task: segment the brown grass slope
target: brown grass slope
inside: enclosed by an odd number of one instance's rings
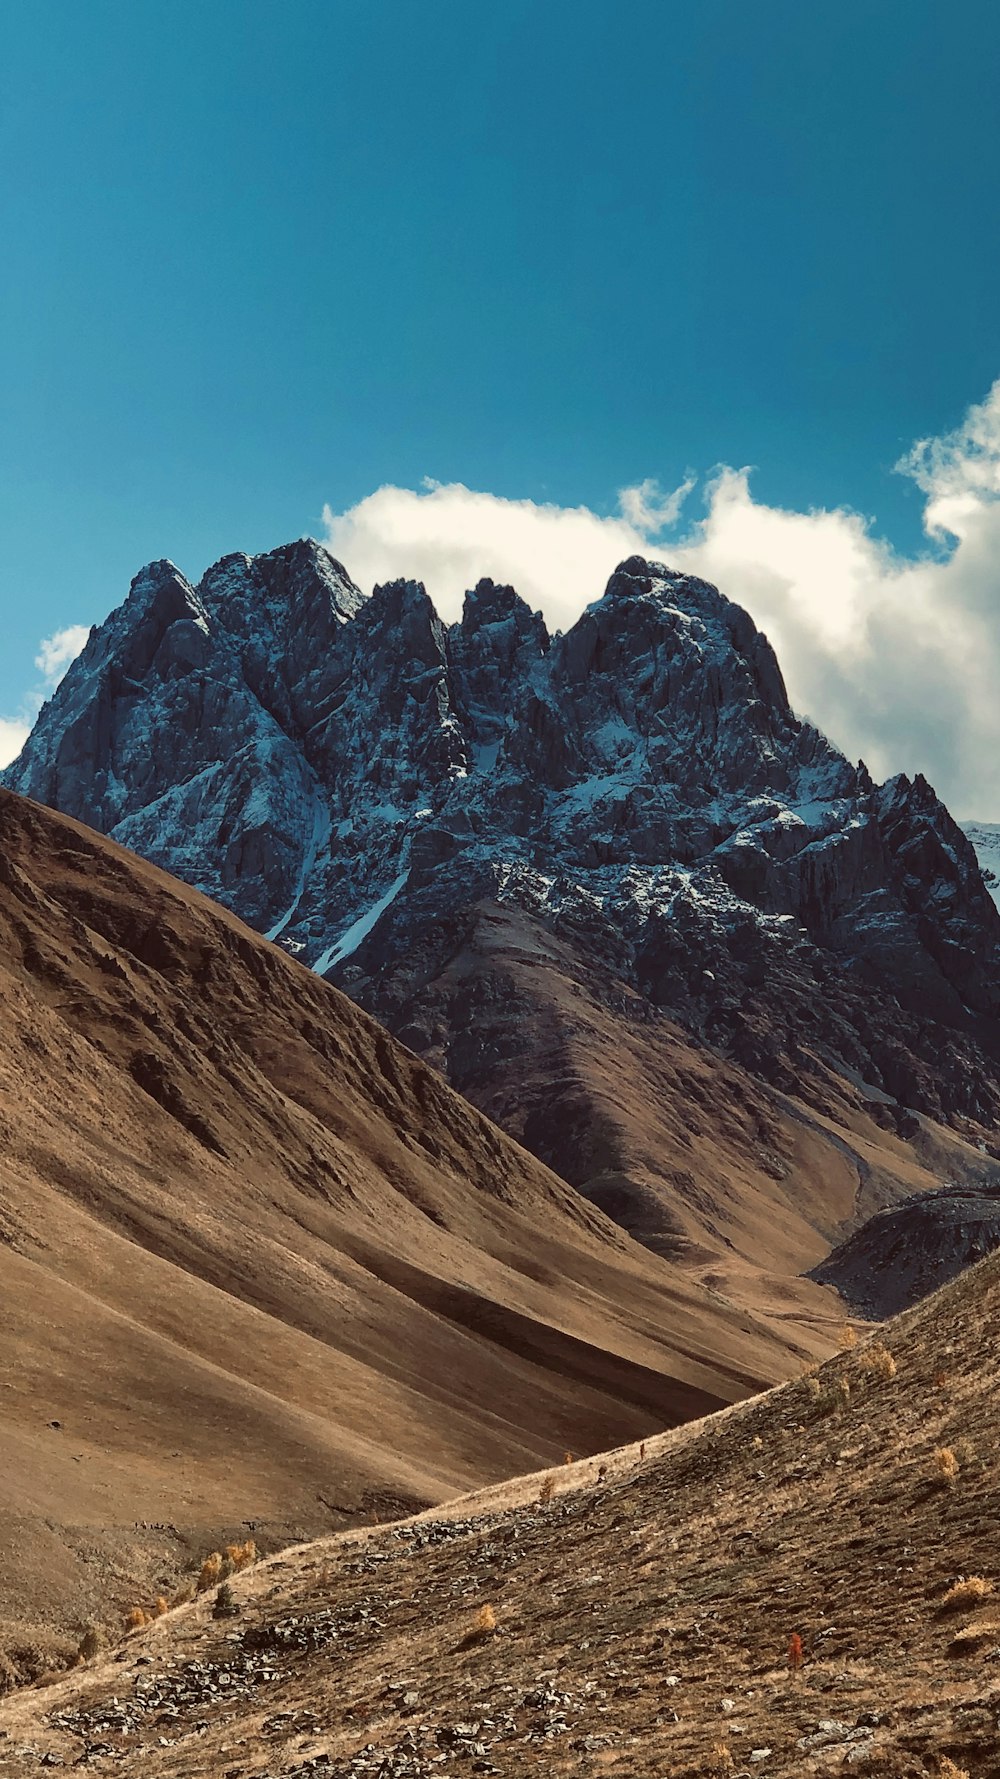
[[[90,1616],[112,1622],[138,1591],[155,1595],[225,1534],[273,1543],[423,1504],[562,1456],[602,1449],[708,1410],[788,1374],[797,1355],[829,1349],[836,1298],[811,1286],[810,1325],[776,1330],[750,1312],[710,1298],[680,1270],[645,1252],[392,1040],[350,1002],[194,892],[72,822],[0,791],[0,1546],[0,1641],[17,1673],[38,1665],[40,1633],[59,1627],[70,1649]]]
[[[85,1750],[90,1773],[142,1772],[154,1779],[303,1779],[318,1772],[332,1779],[429,1779],[433,1773],[696,1779],[755,1774],[771,1779],[850,1772],[891,1779],[1000,1773],[1000,1474],[994,1332],[1000,1319],[1000,1259],[993,1257],[816,1373],[639,1446],[479,1493],[402,1525],[351,1533],[281,1554],[233,1578],[236,1618],[215,1622],[210,1597],[181,1609],[55,1685],[18,1694],[0,1710],[0,1773],[20,1777],[45,1757],[72,1764]]]
[[[978,1148],[984,1133],[970,1126],[965,1136],[890,1103],[841,1069],[804,1029],[797,1090],[782,1090],[693,1038],[600,960],[520,907],[483,902],[469,912],[432,956],[386,969],[364,1000],[478,1107],[653,1251],[672,1259],[722,1298],[780,1320],[807,1317],[815,1303],[803,1274],[876,1211],[942,1182],[997,1174],[996,1163]],[[344,982],[355,991],[362,974],[345,965]]]

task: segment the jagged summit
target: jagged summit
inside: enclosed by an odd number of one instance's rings
[[[192,587],[171,563],[152,564],[75,661],[4,780],[11,788],[82,819],[212,894],[314,969],[328,973],[523,1137],[541,1147],[527,1086],[510,1107],[493,1094],[513,1055],[538,1056],[537,1093],[552,1092],[553,1068],[572,1099],[574,1079],[525,1016],[508,1030],[499,1011],[511,1003],[499,964],[483,964],[481,910],[508,909],[566,944],[589,990],[654,1026],[667,1017],[783,1092],[805,1088],[821,1101],[832,1073],[855,1093],[972,1125],[985,1143],[1000,1120],[1000,922],[968,841],[923,779],[899,777],[880,787],[792,710],[773,648],[748,614],[710,584],[637,556],[624,561],[570,630],[553,636],[513,588],[480,579],[456,623],[444,624],[421,582],[397,579],[364,596],[323,546],[303,540],[260,556],[228,555]],[[586,1112],[546,1155],[568,1177],[586,1178],[606,1149]],[[562,1001],[545,1015],[565,1043],[574,1023]]]

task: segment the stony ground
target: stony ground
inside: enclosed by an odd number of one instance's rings
[[[727,1776],[856,1773],[889,1779],[1000,1774],[1000,1591],[1000,1511],[993,1331],[1000,1306],[1000,1267],[993,1259],[874,1337],[791,1384],[653,1441],[472,1496],[428,1515],[289,1550],[233,1577],[234,1617],[214,1619],[211,1591],[54,1683],[17,1693],[0,1708],[0,1774],[18,1779],[45,1766],[178,1779],[220,1774],[229,1779],[430,1779],[431,1775]],[[960,1577],[983,1577],[983,1597],[950,1606],[944,1596]],[[802,1642],[802,1667],[789,1666],[790,1640]]]

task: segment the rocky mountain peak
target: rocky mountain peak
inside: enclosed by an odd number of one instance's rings
[[[842,1018],[823,1044],[867,1082],[928,1109],[936,1098],[993,1116],[992,1065],[970,1063],[967,1045],[985,1043],[979,1024],[1000,1002],[1000,923],[968,844],[924,780],[896,779],[880,789],[791,709],[773,649],[747,613],[709,584],[638,556],[625,560],[574,626],[554,637],[513,588],[483,578],[467,596],[460,622],[445,626],[421,582],[403,578],[380,585],[367,600],[324,547],[304,539],[261,556],[227,555],[193,589],[170,563],[150,566],[67,674],[5,782],[81,818],[210,892],[322,973],[332,972],[389,1023],[405,1027],[431,950],[485,898],[518,905],[554,931],[565,932],[651,1008],[672,1012],[700,1036],[787,1078],[804,1052],[793,1033],[833,971]],[[934,1087],[921,1060],[920,1020],[941,1021],[966,1059]],[[748,978],[778,984],[786,964],[793,980],[769,1008],[764,1042]],[[871,1021],[859,1009],[865,994],[883,995],[894,1011]],[[895,1038],[874,1045],[879,1019]]]

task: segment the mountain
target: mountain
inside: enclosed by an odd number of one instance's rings
[[[400,1513],[515,1472],[638,1437],[734,1400],[831,1347],[840,1312],[833,1293],[802,1280],[796,1308],[762,1294],[754,1311],[710,1300],[679,1266],[650,1254],[493,1125],[339,992],[191,889],[77,823],[0,790],[0,1441],[0,1687],[73,1650],[86,1617],[113,1623],[139,1593],[168,1594],[196,1557],[228,1538],[271,1548],[342,1525]]]
[[[999,1650],[995,1327],[1000,1310],[1000,1271],[996,1256],[813,1374],[697,1423],[545,1475],[527,1475],[406,1522],[327,1538],[241,1571],[230,1583],[233,1616],[216,1619],[217,1589],[165,1616],[44,1689],[27,1689],[0,1705],[3,1774],[22,1779],[58,1762],[101,1776],[139,1770],[150,1779],[188,1779],[204,1774],[286,1779],[430,1779],[430,1775],[668,1775],[676,1779],[791,1779],[845,1772],[880,1779],[988,1779],[997,1772],[997,1661]]]
[[[904,1310],[1000,1246],[1000,1189],[994,1181],[990,1186],[950,1185],[916,1196],[874,1215],[844,1241],[811,1273],[818,1281],[834,1286],[856,1312],[877,1320]]]
[[[305,540],[259,557],[227,556],[193,588],[170,562],[150,565],[68,672],[5,780],[16,791],[75,816],[206,891],[358,1001],[558,1174],[656,1251],[681,1259],[730,1302],[749,1302],[819,1261],[833,1243],[876,1211],[945,1179],[977,1179],[1000,1151],[1000,921],[969,841],[921,777],[876,785],[791,710],[773,650],[747,614],[706,583],[633,557],[567,634],[553,636],[511,588],[480,581],[457,624],[444,626],[422,586],[401,580],[364,597],[323,547]]]

